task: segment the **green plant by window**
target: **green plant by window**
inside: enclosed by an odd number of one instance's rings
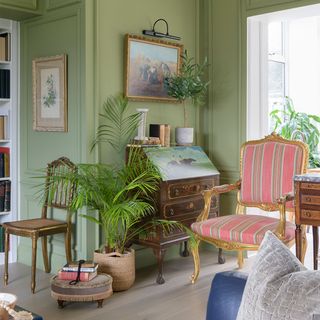
[[[284,102],[284,109],[279,109],[273,110],[270,114],[271,118],[274,123],[274,131],[284,138],[289,139],[293,139],[298,138],[308,144],[309,148],[309,167],[312,168],[320,167],[320,159],[318,147],[319,142],[320,138],[320,132],[318,128],[320,123],[320,117],[316,115],[313,115],[295,111],[292,99],[288,97],[285,97]]]
[[[163,80],[168,91],[168,95],[174,98],[183,103],[184,111],[184,126],[187,127],[188,121],[186,106],[185,102],[188,98],[192,100],[193,105],[198,106],[203,104],[205,100],[206,93],[209,82],[203,81],[204,70],[209,66],[206,58],[203,63],[199,64],[194,62],[194,58],[189,57],[186,50],[182,56],[181,55],[182,61],[181,67],[179,73],[168,76]]]

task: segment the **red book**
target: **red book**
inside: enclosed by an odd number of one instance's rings
[[[77,272],[64,271],[60,270],[58,272],[58,279],[61,280],[76,280],[77,276]],[[97,275],[97,271],[93,272],[80,272],[80,281],[86,282],[91,280]]]

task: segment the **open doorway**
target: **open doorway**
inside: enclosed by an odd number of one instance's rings
[[[270,114],[272,110],[284,107],[284,97],[289,96],[292,100],[296,111],[320,116],[320,5],[313,5],[248,18],[248,101],[247,124],[247,140],[260,138],[270,133],[274,126]]]

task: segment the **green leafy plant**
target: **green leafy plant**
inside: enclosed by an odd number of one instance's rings
[[[168,91],[168,95],[174,98],[183,103],[184,113],[184,126],[187,127],[188,123],[188,119],[185,101],[190,98],[194,106],[198,106],[203,104],[205,100],[206,93],[209,82],[203,81],[204,71],[209,66],[206,58],[203,63],[199,64],[194,62],[194,58],[189,57],[186,50],[182,56],[181,55],[182,63],[179,72],[176,74],[165,76],[164,83]]]
[[[274,122],[274,126],[273,130],[281,136],[287,139],[299,138],[309,145],[309,167],[313,168],[320,167],[320,159],[319,154],[318,147],[320,136],[320,132],[317,126],[320,124],[320,117],[316,115],[313,115],[295,111],[292,99],[288,97],[285,97],[284,102],[284,109],[279,109],[273,110],[270,114],[271,118]]]
[[[76,187],[76,192],[71,206],[74,211],[84,207],[89,209],[87,214],[82,216],[101,227],[104,235],[103,252],[115,252],[124,253],[135,237],[145,237],[157,227],[162,228],[164,232],[169,232],[174,228],[182,229],[188,232],[192,238],[192,233],[182,225],[174,221],[154,219],[154,193],[158,188],[160,176],[158,171],[148,158],[143,157],[142,150],[137,146],[129,149],[127,161],[119,165],[95,164],[79,164],[76,172],[61,172],[54,180],[62,181],[66,184],[73,183]],[[104,105],[104,112],[101,116],[106,122],[98,127],[97,134],[94,144],[105,142],[109,144],[120,153],[122,153],[120,146],[125,146],[129,137],[136,130],[138,123],[136,114],[128,115],[128,103],[124,97],[109,97]]]

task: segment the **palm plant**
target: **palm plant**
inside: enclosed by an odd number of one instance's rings
[[[285,97],[284,102],[284,109],[279,109],[273,110],[270,114],[272,120],[274,124],[273,130],[281,136],[287,139],[293,139],[299,136],[309,147],[309,167],[313,168],[320,167],[320,158],[318,148],[320,136],[319,126],[320,122],[320,117],[316,115],[307,114],[302,112],[297,112],[294,108],[292,99],[288,97]]]
[[[76,194],[71,205],[74,211],[84,207],[90,209],[87,214],[82,216],[102,227],[104,237],[103,252],[118,252],[122,254],[135,237],[144,237],[157,226],[161,226],[167,233],[173,228],[186,228],[174,221],[158,220],[153,218],[154,209],[152,196],[158,187],[160,174],[153,164],[146,158],[142,156],[141,148],[134,147],[129,149],[127,161],[119,165],[95,164],[79,164],[76,172],[61,172],[55,179],[67,184],[72,183],[76,186]],[[136,129],[139,121],[139,114],[128,115],[128,100],[120,96],[108,98],[104,106],[104,113],[100,116],[108,122],[99,125],[93,146],[101,142],[106,142],[120,153]]]

